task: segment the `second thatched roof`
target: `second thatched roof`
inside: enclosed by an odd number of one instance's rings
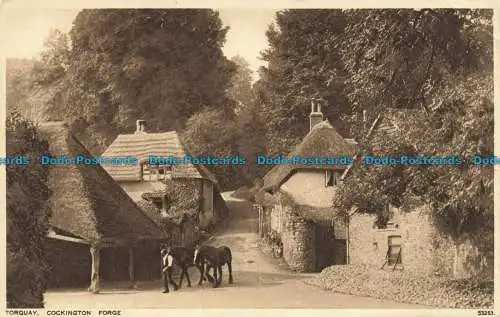
[[[289,159],[295,156],[306,157],[339,157],[343,156],[350,157],[354,156],[357,144],[351,140],[343,138],[333,127],[327,120],[315,125],[302,141],[288,156]],[[282,164],[274,166],[265,176],[263,190],[275,192],[297,169],[345,169],[346,165],[299,165]]]
[[[189,152],[182,143],[176,130],[162,133],[150,133],[120,134],[106,150],[101,156],[109,158],[131,156],[137,158],[139,162],[147,161],[150,156],[159,157],[176,157],[182,160]],[[172,166],[172,178],[199,178],[209,180],[216,185],[218,184],[216,177],[204,166],[199,164],[180,164]],[[117,181],[141,181],[140,168],[140,163],[136,165],[105,165],[104,167],[109,174]]]

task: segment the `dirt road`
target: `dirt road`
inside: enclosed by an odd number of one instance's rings
[[[224,244],[230,247],[233,253],[233,263],[234,285],[227,284],[227,269],[223,267],[223,281],[221,287],[214,289],[208,285],[196,286],[189,288],[184,287],[178,291],[167,294],[162,294],[161,282],[157,281],[139,284],[138,290],[105,289],[98,295],[89,294],[85,290],[77,291],[54,291],[46,293],[46,307],[63,308],[69,306],[74,309],[81,308],[117,308],[121,309],[132,308],[358,308],[429,308],[424,306],[403,304],[363,297],[339,294],[322,290],[304,283],[307,279],[311,278],[312,274],[300,274],[284,271],[259,251],[256,232],[257,224],[257,217],[252,212],[251,203],[230,197],[228,192],[224,196],[231,210],[231,219],[226,230],[220,233],[210,243],[216,245]],[[192,281],[197,280],[196,272],[193,271]]]

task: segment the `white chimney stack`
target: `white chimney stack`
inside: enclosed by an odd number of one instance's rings
[[[312,130],[314,126],[323,121],[323,115],[321,111],[321,100],[316,99],[312,99],[311,102],[311,112],[309,118],[310,116],[310,130]]]
[[[134,133],[138,134],[140,133],[144,133],[146,132],[145,129],[146,121],[144,120],[137,120],[136,123],[136,132]]]

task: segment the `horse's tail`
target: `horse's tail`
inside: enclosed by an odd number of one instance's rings
[[[229,247],[225,246],[221,247],[224,249],[227,255],[227,258],[229,263],[232,262],[232,253]]]

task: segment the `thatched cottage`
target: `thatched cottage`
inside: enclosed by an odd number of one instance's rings
[[[348,165],[342,163],[334,165],[320,164],[289,164],[277,165],[265,175],[263,188],[255,197],[260,209],[259,230],[264,234],[274,233],[280,235],[283,246],[283,258],[292,269],[304,272],[318,271],[329,265],[345,263],[346,253],[346,244],[345,227],[334,221],[334,215],[331,205],[336,191],[337,181]],[[296,148],[289,154],[289,158],[296,156],[313,158],[318,157],[338,157],[352,158],[356,152],[357,144],[352,140],[343,138],[326,119],[324,122],[320,104],[313,101],[310,116],[310,131]]]
[[[50,272],[49,286],[81,286],[90,284],[89,291],[98,292],[101,280],[131,279],[132,285],[136,279],[159,277],[158,245],[167,238],[161,230],[132,200],[100,165],[68,164],[64,165],[50,166],[49,184],[52,194],[49,203],[52,214],[50,218],[50,229],[46,241],[46,251]],[[42,123],[39,128],[41,133],[49,142],[49,151],[52,156],[91,156],[86,148],[70,133],[67,125],[60,122]]]
[[[135,133],[129,134],[120,134],[102,155],[107,158],[120,157],[133,157],[138,159],[137,165],[107,165],[103,166],[111,176],[137,204],[150,214],[160,215],[160,223],[172,225],[167,229],[173,236],[173,243],[180,245],[189,245],[199,238],[198,229],[208,230],[224,219],[227,213],[227,208],[220,194],[217,179],[205,166],[197,164],[151,164],[150,157],[175,157],[180,159],[189,154],[181,142],[179,136],[176,131],[160,133],[147,133],[146,128],[146,122],[138,119]]]
[[[405,211],[389,204],[386,211],[390,218],[378,226],[375,215],[351,211],[348,230],[349,244],[349,263],[356,264],[363,264],[394,269],[402,268],[423,274],[453,275],[457,277],[464,277],[478,271],[493,270],[493,249],[488,257],[481,259],[478,255],[477,250],[467,241],[456,248],[451,239],[442,235],[434,226],[429,215],[429,210],[427,206],[423,205],[410,211]],[[367,139],[371,146],[375,155],[388,155],[392,151],[382,147],[380,143],[402,138],[402,133],[411,129],[410,125],[423,115],[422,110],[399,109],[386,109],[373,123]],[[344,178],[349,176],[349,171],[354,165],[341,176]]]

